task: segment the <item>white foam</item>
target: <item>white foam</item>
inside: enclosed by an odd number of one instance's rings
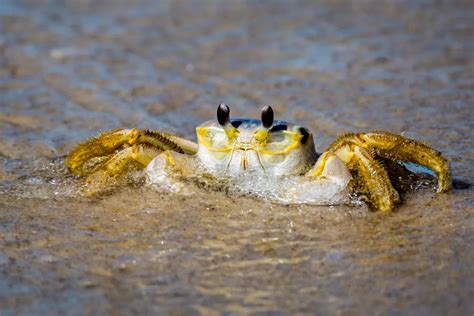
[[[166,157],[158,156],[147,166],[148,183],[160,189],[175,193],[185,193],[187,187],[186,182],[195,181],[199,183],[204,182],[218,188],[224,187],[230,193],[249,195],[285,204],[299,204],[330,205],[348,201],[349,197],[348,184],[351,178],[350,174],[345,166],[340,160],[336,159],[327,166],[322,177],[318,179],[308,176],[277,176],[265,174],[258,170],[247,170],[232,176],[220,174],[213,179],[208,176],[204,176],[205,170],[199,167],[192,158],[185,161],[191,165],[185,166],[194,172],[188,181],[174,175],[166,166]]]
[[[230,191],[243,193],[285,204],[306,204],[325,205],[334,204],[342,201],[348,196],[347,185],[349,179],[343,178],[331,178],[317,179],[304,176],[282,176],[274,177],[249,174],[245,174],[231,179],[228,185]]]

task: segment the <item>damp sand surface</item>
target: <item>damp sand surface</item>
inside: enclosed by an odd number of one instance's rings
[[[455,178],[466,183],[474,183],[474,26],[474,8],[471,1],[434,2],[416,1],[297,1],[290,6],[286,1],[116,1],[112,3],[91,1],[3,0],[0,6],[0,293],[0,315],[168,314],[173,315],[282,315],[297,314],[472,315],[474,311],[474,196],[472,187],[441,195],[434,194],[431,181],[418,183],[412,191],[404,194],[404,204],[392,214],[371,213],[365,206],[289,206],[197,187],[182,195],[159,193],[136,181],[93,199],[80,195],[80,181],[69,175],[63,164],[65,156],[75,143],[107,129],[123,127],[162,129],[194,139],[194,126],[214,117],[217,103],[230,104],[234,115],[257,118],[262,104],[272,104],[278,117],[305,125],[314,132],[317,149],[321,152],[341,132],[385,129],[421,140],[441,151],[451,162]]]

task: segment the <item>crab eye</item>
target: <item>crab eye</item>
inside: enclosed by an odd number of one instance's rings
[[[302,144],[305,144],[307,141],[310,135],[309,131],[305,128],[304,127],[300,127],[299,126],[298,131],[302,136],[301,140],[300,140]]]
[[[222,103],[217,107],[217,118],[218,122],[221,126],[225,126],[226,124],[230,122],[230,109],[226,104]]]
[[[265,106],[262,108],[261,115],[261,119],[263,127],[268,128],[270,128],[273,124],[274,118],[274,114],[273,110],[271,106]]]

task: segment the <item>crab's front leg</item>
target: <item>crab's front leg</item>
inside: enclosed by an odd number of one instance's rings
[[[426,167],[431,170],[436,174],[438,182],[437,193],[448,192],[452,187],[452,181],[451,170],[449,162],[440,152],[428,146],[421,142],[392,133],[380,131],[376,131],[359,135],[365,143],[367,147],[373,149],[377,156],[386,158],[400,162],[412,162]]]
[[[375,210],[386,211],[392,211],[400,199],[398,193],[393,187],[385,170],[364,148],[346,145],[339,148],[335,151],[326,150],[319,158],[313,169],[309,171],[308,175],[317,179],[330,179],[337,180],[338,178],[345,179],[350,178],[348,169],[352,171],[354,175],[353,179],[356,183],[356,187],[367,195],[368,199],[367,201],[370,207]]]
[[[337,152],[341,148],[348,145],[364,148],[374,157],[381,157],[400,162],[412,162],[426,167],[431,170],[436,174],[438,181],[438,185],[437,192],[446,192],[450,190],[452,185],[451,171],[449,161],[443,157],[441,153],[426,145],[421,142],[392,133],[384,131],[375,131],[367,133],[347,134],[342,136],[329,146],[329,150]]]
[[[74,174],[85,177],[85,182],[88,184],[86,192],[92,194],[100,191],[104,188],[108,186],[119,177],[127,173],[132,166],[141,169],[147,166],[150,161],[164,151],[172,151],[187,154],[194,154],[197,150],[197,144],[165,132],[133,129],[129,130],[128,129],[109,131],[76,146],[66,159],[66,164],[70,171]]]
[[[105,157],[103,162],[97,164],[94,169],[85,175],[84,182],[86,185],[84,189],[85,193],[89,195],[93,195],[101,192],[117,182],[117,180],[127,174],[132,168],[139,169],[146,167],[146,165],[162,152],[157,148],[140,144],[135,144],[130,147],[127,147]]]
[[[449,163],[439,152],[420,142],[397,135],[389,132],[381,131],[376,131],[368,133],[348,134],[342,136],[329,146],[328,152],[335,155],[345,162],[352,171],[355,177],[358,187],[368,195],[368,203],[376,210],[387,211],[391,211],[399,200],[399,196],[397,192],[393,187],[384,166],[377,161],[378,156],[398,162],[405,162],[409,161],[426,167],[434,171],[438,178],[438,192],[447,192],[451,187],[451,173]]]

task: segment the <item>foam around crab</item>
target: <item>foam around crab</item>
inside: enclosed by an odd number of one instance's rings
[[[273,119],[275,114],[270,106],[263,107],[260,120],[230,117],[230,109],[226,104],[220,104],[217,109],[217,120],[205,122],[196,128],[197,144],[167,132],[132,129],[121,129],[105,132],[76,146],[66,159],[67,166],[72,173],[85,178],[90,194],[99,192],[127,173],[131,169],[145,169],[149,182],[164,188],[178,188],[183,179],[202,177],[259,197],[266,197],[277,202],[290,203],[334,204],[346,201],[351,192],[365,197],[370,209],[378,211],[392,211],[401,198],[391,181],[398,181],[401,175],[396,167],[406,162],[411,162],[431,169],[437,176],[438,192],[447,192],[451,186],[450,163],[437,151],[418,141],[385,131],[344,134],[337,139],[321,154],[316,152],[312,133],[304,127]]]

